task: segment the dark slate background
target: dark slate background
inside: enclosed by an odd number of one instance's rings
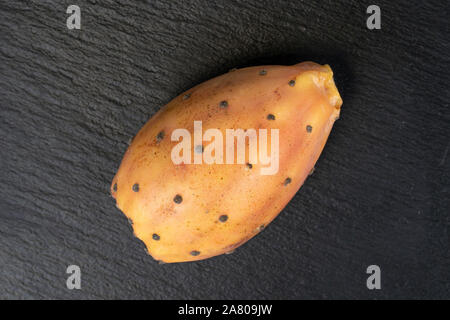
[[[0,151],[0,298],[127,299],[283,299],[338,298],[351,299],[450,298],[450,208],[449,13],[449,1],[376,1],[382,12],[382,30],[366,29],[366,9],[373,1],[260,1],[168,1],[79,1],[0,1]],[[336,124],[313,175],[267,230],[231,254],[193,263],[159,265],[145,254],[143,243],[133,236],[131,227],[109,196],[109,185],[131,138],[158,109],[182,91],[232,68],[263,64],[292,64],[306,60],[331,64],[344,102],[340,119]],[[373,263],[382,267],[382,291],[369,291],[366,287],[366,268]],[[81,266],[82,290],[66,289],[66,267],[72,263]],[[81,6],[81,30],[66,29],[66,7],[72,3]]]

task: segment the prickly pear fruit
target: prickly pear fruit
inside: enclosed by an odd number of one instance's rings
[[[175,98],[160,110],[145,124],[132,141],[112,182],[111,192],[117,203],[117,207],[132,221],[135,235],[144,242],[154,259],[167,263],[200,260],[230,252],[257,234],[273,220],[297,192],[316,163],[329,135],[334,122],[338,118],[342,101],[334,82],[331,68],[327,65],[321,66],[310,61],[290,66],[266,66],[243,68],[220,76],[198,85]],[[248,151],[239,161],[236,148],[225,143],[209,154],[231,153],[235,164],[205,163],[199,164],[173,161],[173,154],[181,138],[174,133],[176,129],[183,128],[195,136],[194,121],[202,121],[202,130],[215,129],[225,137],[227,129],[241,129],[245,132],[267,129],[268,154],[277,149],[278,168],[272,173],[262,173],[265,166],[263,161],[252,161]],[[198,144],[190,143],[189,158],[207,153],[208,146],[214,142],[205,138]],[[278,146],[268,142],[279,141]],[[249,147],[249,137],[244,146]],[[277,137],[272,129],[278,129]]]

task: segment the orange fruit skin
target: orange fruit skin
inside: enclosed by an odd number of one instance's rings
[[[262,66],[239,69],[217,77],[198,85],[175,98],[157,112],[141,129],[132,141],[111,184],[111,194],[116,200],[117,207],[132,221],[135,235],[145,243],[148,252],[154,259],[167,263],[191,261],[204,259],[232,251],[257,234],[274,219],[298,191],[319,158],[335,121],[339,116],[342,100],[333,80],[333,72],[328,65],[321,65],[311,62],[305,62],[290,66]],[[221,130],[225,143],[226,129],[268,129],[268,144],[270,148],[271,129],[279,129],[279,166],[277,174],[264,175],[259,171],[263,165],[258,162],[251,165],[243,164],[174,164],[171,158],[171,150],[180,141],[171,141],[173,129],[185,128],[193,135],[194,121],[202,121],[203,133],[211,127]],[[226,106],[220,104],[226,100]]]

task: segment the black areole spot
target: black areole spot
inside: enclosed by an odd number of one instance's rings
[[[195,251],[191,251],[190,254],[193,256],[197,256],[201,253],[199,251],[193,250]]]
[[[157,240],[156,241],[160,240],[160,236],[159,235],[155,233],[155,234],[152,235],[153,240]]]
[[[226,101],[221,101],[219,105],[221,108],[227,108],[228,106],[228,102]]]
[[[163,140],[163,139],[165,135],[164,131],[160,131],[157,136],[157,140],[158,142],[162,140]]]
[[[219,221],[222,222],[226,222],[228,220],[228,216],[226,215],[222,215],[219,217]]]
[[[117,183],[115,183],[113,187],[113,191],[116,192],[117,192]]]
[[[257,232],[261,232],[265,227],[265,225],[263,224],[259,226],[254,230]]]
[[[268,114],[267,117],[268,120],[275,120],[275,116],[272,114]]]
[[[312,127],[311,125],[307,125],[306,127],[306,131],[309,133],[311,133],[313,128]]]
[[[263,76],[267,74],[267,71],[263,69],[264,70],[262,70],[258,73]]]
[[[135,183],[132,188],[133,191],[135,192],[139,192],[139,184],[137,183]]]
[[[292,179],[291,181],[291,177],[290,179],[289,177],[285,179],[284,184],[286,186],[291,183]]]
[[[246,164],[248,169],[252,169],[253,165],[252,167],[252,164],[248,163]]]
[[[204,152],[204,146],[202,145],[199,145],[195,146],[195,151],[198,155],[199,154]]]
[[[294,87],[296,82],[294,81],[296,80],[290,80],[289,82],[289,86]]]
[[[173,201],[178,204],[179,204],[181,203],[183,199],[182,200],[182,196],[177,194],[174,198]]]

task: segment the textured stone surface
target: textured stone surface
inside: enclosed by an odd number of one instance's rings
[[[0,188],[0,298],[138,298],[155,299],[202,298],[279,299],[316,298],[450,298],[449,209],[450,189],[449,30],[447,1],[377,1],[382,11],[382,30],[370,31],[365,25],[367,1],[155,1],[14,1],[0,0]],[[332,65],[344,102],[341,118],[336,124],[314,173],[282,213],[266,230],[232,254],[194,263],[159,265],[149,257],[109,195],[109,184],[120,162],[129,140],[158,109],[183,90],[235,67],[263,64],[291,64],[308,59]],[[382,291],[367,291],[365,269],[371,264],[378,264],[382,271]],[[79,4],[82,12],[81,30],[67,30],[65,10],[69,4]],[[82,290],[66,290],[66,266],[78,264],[82,272]]]

